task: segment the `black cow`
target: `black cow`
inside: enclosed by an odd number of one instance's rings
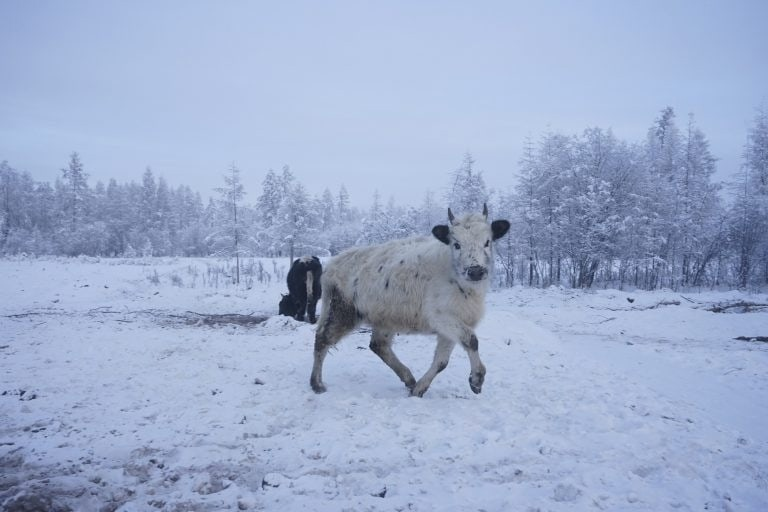
[[[310,323],[314,324],[316,320],[316,305],[321,296],[321,284],[322,266],[317,256],[305,256],[294,261],[287,276],[288,295],[283,295],[279,305],[279,314],[292,317],[303,322],[306,311]]]

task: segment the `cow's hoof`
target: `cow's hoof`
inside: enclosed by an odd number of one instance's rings
[[[319,394],[323,393],[327,391],[327,389],[323,383],[311,381],[310,384],[312,389],[315,393]]]
[[[428,385],[424,385],[422,384],[416,383],[416,385],[411,388],[410,396],[422,397],[425,394],[429,387]]]
[[[484,380],[484,375],[480,374],[472,374],[469,378],[469,384],[472,391],[476,394],[481,394],[482,387]]]

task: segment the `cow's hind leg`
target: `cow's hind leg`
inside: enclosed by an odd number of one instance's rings
[[[322,369],[324,360],[330,347],[336,344],[342,337],[350,332],[359,322],[356,309],[353,305],[345,301],[338,291],[333,288],[328,299],[324,299],[323,309],[315,337],[314,356],[314,362],[310,380],[311,388],[317,393],[325,392],[326,388],[322,380]]]
[[[308,299],[307,311],[309,323],[313,324],[316,323],[316,307],[319,297],[314,294]]]
[[[438,342],[435,351],[433,361],[429,369],[424,375],[416,384],[411,393],[414,396],[422,397],[428,389],[436,375],[446,368],[452,352],[456,344],[452,339],[438,334]]]
[[[402,363],[391,348],[393,336],[392,332],[384,332],[374,328],[372,334],[370,344],[370,349],[382,359],[395,373],[406,386],[409,390],[413,390],[416,382],[409,368]]]

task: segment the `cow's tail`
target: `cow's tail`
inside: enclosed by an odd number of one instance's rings
[[[308,303],[312,302],[313,298],[313,293],[314,275],[311,270],[306,273],[306,283],[307,299]]]

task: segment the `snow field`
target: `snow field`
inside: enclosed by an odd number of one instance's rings
[[[148,260],[141,266],[124,260],[0,260],[5,291],[0,309],[0,503],[11,512],[37,501],[51,510],[349,510],[392,511],[613,510],[768,510],[768,350],[765,344],[733,341],[736,335],[765,335],[768,313],[720,314],[705,311],[702,304],[738,298],[765,302],[765,298],[731,292],[694,294],[512,289],[490,293],[486,317],[479,329],[480,353],[488,371],[482,395],[474,395],[468,387],[469,362],[459,347],[423,399],[411,398],[397,378],[368,348],[368,334],[360,330],[342,341],[327,359],[324,376],[329,392],[316,396],[308,387],[314,328],[277,315],[256,327],[208,326],[188,322],[187,312],[276,314],[282,278],[249,290],[193,284],[189,267],[205,268],[205,260]],[[417,376],[424,372],[431,361],[434,339],[428,336],[400,336],[394,349]],[[681,304],[652,307],[673,299]]]

